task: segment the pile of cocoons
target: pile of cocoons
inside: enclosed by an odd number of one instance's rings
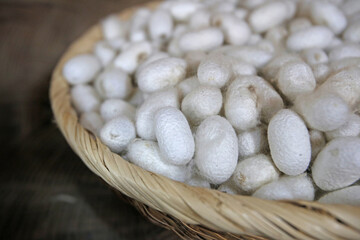
[[[249,195],[265,199],[295,199],[337,204],[360,205],[360,32],[360,0],[177,0],[161,2],[155,9],[138,8],[127,21],[115,15],[108,16],[101,21],[102,39],[93,46],[93,51],[75,56],[66,62],[63,68],[63,76],[71,86],[71,98],[82,125],[100,139],[113,152],[144,169],[193,186],[216,189],[231,194]]]

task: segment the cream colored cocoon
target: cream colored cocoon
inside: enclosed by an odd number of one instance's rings
[[[214,184],[221,184],[230,178],[236,167],[238,156],[237,136],[234,130],[228,121],[224,118],[217,115],[209,117],[202,122],[196,131],[195,143],[196,145],[195,162],[200,174]]]
[[[308,167],[311,157],[311,146],[309,133],[304,122],[293,110],[283,109],[278,112],[271,120],[268,127],[268,138],[271,155],[275,164],[280,171],[288,175],[297,175],[304,172]]]
[[[320,152],[314,162],[312,168],[312,176],[317,186],[326,191],[330,191],[342,188],[350,185],[357,181],[360,177],[360,137],[340,137],[342,138],[337,138],[329,142]]]
[[[194,154],[195,148],[195,144],[190,127],[185,117],[181,111],[176,108],[172,107],[165,107],[156,112],[154,120],[155,126],[155,132],[156,138],[158,142],[159,147],[162,153],[170,163],[178,165],[183,165],[188,163],[192,158]]]

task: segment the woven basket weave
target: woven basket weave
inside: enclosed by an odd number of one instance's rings
[[[65,62],[76,55],[92,51],[93,45],[103,37],[99,25],[93,27],[70,46],[57,65],[53,73],[50,91],[51,104],[59,128],[72,148],[88,167],[121,195],[126,195],[128,200],[142,213],[155,223],[172,230],[184,238],[205,239],[263,239],[267,238],[284,239],[360,239],[360,208],[346,205],[326,205],[315,202],[299,201],[269,201],[246,196],[238,196],[226,194],[215,190],[193,187],[169,179],[142,169],[124,160],[118,155],[111,152],[99,139],[92,136],[79,124],[77,114],[71,105],[69,93],[70,88],[62,74],[62,69]],[[132,7],[119,14],[122,19],[127,19],[133,14],[137,7]],[[158,3],[150,3],[142,6],[154,8]]]

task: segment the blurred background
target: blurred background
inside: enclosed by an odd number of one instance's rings
[[[54,123],[49,101],[49,85],[52,71],[62,54],[71,42],[106,15],[146,1],[142,0],[15,0],[0,0],[0,139],[1,143],[0,186],[0,239],[147,239],[178,239],[172,232],[158,227],[147,221],[131,206],[121,201],[98,177],[91,173],[69,147]]]

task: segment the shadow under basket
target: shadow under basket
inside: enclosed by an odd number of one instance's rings
[[[133,205],[152,222],[156,224],[172,230],[182,237],[188,239],[314,239],[360,239],[360,207],[344,205],[333,205],[304,201],[270,201],[247,196],[231,195],[214,190],[189,186],[150,172],[126,161],[118,155],[111,152],[99,139],[94,137],[79,124],[77,115],[71,104],[69,91],[70,87],[62,75],[62,70],[65,62],[76,55],[91,52],[95,43],[103,38],[99,24],[88,31],[70,46],[57,65],[53,73],[50,91],[51,104],[57,124],[69,144],[90,170],[99,176],[119,194]],[[157,2],[147,4],[127,9],[119,14],[120,18],[128,19],[138,7],[156,8]]]

